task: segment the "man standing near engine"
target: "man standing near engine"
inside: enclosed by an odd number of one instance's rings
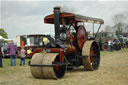
[[[16,54],[17,50],[16,46],[15,46],[13,41],[11,41],[10,45],[8,47],[9,52],[10,56],[10,58],[11,66],[15,66],[16,64]]]

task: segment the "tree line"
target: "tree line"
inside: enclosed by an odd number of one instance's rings
[[[119,14],[115,15],[112,19],[112,20],[114,24],[113,26],[107,25],[104,30],[106,32],[115,32],[117,35],[122,33],[123,32],[128,32],[128,28],[127,17],[123,14]]]
[[[2,36],[4,38],[8,39],[8,35],[6,31],[2,28],[0,28],[0,36]]]

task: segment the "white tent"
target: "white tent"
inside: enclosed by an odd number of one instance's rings
[[[0,38],[0,39],[4,39],[1,35]]]

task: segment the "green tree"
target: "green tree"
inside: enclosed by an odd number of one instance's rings
[[[3,28],[0,28],[0,35],[4,38],[8,38],[8,34],[5,32]]]

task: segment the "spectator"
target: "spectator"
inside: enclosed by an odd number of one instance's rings
[[[115,41],[115,47],[116,51],[120,50],[120,42],[117,38]]]
[[[110,40],[108,41],[109,51],[113,51],[113,42]]]
[[[27,52],[28,55],[32,53],[32,49],[30,47],[29,49],[28,47]]]
[[[0,46],[0,67],[3,67],[2,60],[2,56],[4,56],[4,54],[1,44]]]
[[[16,46],[15,46],[13,41],[12,40],[8,47],[9,53],[10,54],[10,58],[11,66],[15,66],[16,64],[16,54],[17,50]]]
[[[116,46],[115,41],[117,39],[114,39],[113,42],[113,50],[116,50]]]
[[[20,63],[20,67],[22,65],[22,61],[24,66],[25,64],[25,62],[26,52],[23,46],[20,52],[21,53],[20,58],[21,58]]]
[[[126,43],[127,49],[128,47],[128,41],[127,39]]]

